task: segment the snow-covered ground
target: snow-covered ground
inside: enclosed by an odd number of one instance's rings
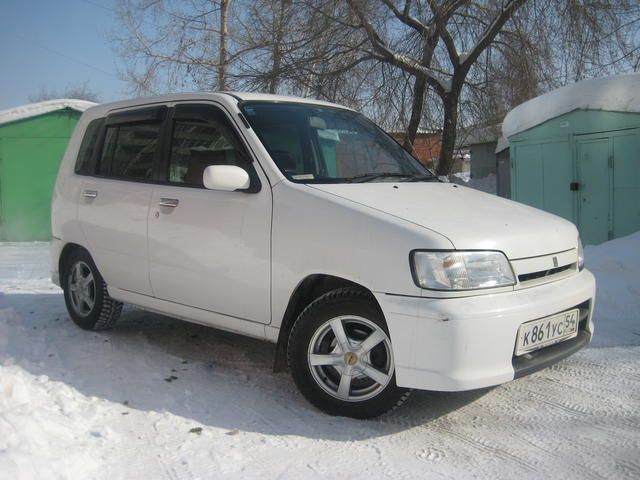
[[[416,392],[399,411],[377,420],[361,421],[324,416],[304,401],[287,375],[271,372],[272,345],[128,308],[115,330],[99,333],[82,331],[68,320],[60,291],[48,282],[47,244],[0,244],[0,479],[94,478],[105,479],[274,478],[587,478],[638,478],[640,472],[640,293],[637,282],[640,272],[640,234],[587,249],[587,261],[598,277],[597,335],[593,345],[554,367],[496,388],[456,394]]]

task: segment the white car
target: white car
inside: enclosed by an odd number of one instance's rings
[[[288,368],[301,392],[312,404],[331,414],[363,418],[379,415],[399,405],[412,389],[459,391],[500,384],[543,368],[572,354],[591,340],[595,279],[584,267],[582,248],[575,226],[559,217],[507,200],[439,180],[363,115],[337,105],[306,99],[246,93],[198,93],[166,96],[99,105],[86,111],[77,125],[60,168],[52,203],[52,278],[62,288],[71,319],[82,328],[97,330],[112,327],[125,303],[187,320],[277,343],[275,368]]]

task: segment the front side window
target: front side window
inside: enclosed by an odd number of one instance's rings
[[[431,179],[436,178],[389,136],[362,115],[352,111],[315,105],[258,102],[244,104],[241,109],[280,170],[292,181],[306,183],[341,183],[390,179],[394,181]]]
[[[187,119],[179,119],[174,121],[170,155],[168,177],[170,182],[191,186],[203,187],[203,174],[206,167],[212,165],[234,165],[239,166],[249,171],[251,168],[246,156],[240,148],[232,132],[222,121],[212,118],[211,120]]]
[[[160,123],[150,123],[146,124],[116,125],[107,126],[102,154],[100,160],[98,171],[101,175],[118,178],[140,180],[151,180],[153,176],[153,169],[159,141]]]

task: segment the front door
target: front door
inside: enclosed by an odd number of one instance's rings
[[[255,168],[233,125],[224,112],[211,105],[177,105],[171,116],[171,139],[163,172],[167,184],[154,186],[149,214],[149,252],[151,285],[155,297],[183,305],[258,323],[270,324],[270,259],[272,198],[268,182],[259,168]],[[203,187],[202,174],[207,165],[236,164],[250,172],[252,179],[251,193],[239,191],[229,192],[208,190]]]
[[[583,242],[587,244],[598,244],[609,240],[611,236],[611,191],[610,186],[611,182],[610,175],[611,167],[609,138],[594,138],[592,139],[579,139],[577,145],[579,190],[578,191],[578,223]]]

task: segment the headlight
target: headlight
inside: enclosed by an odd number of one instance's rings
[[[494,251],[420,251],[412,251],[411,257],[412,271],[416,284],[424,289],[443,290],[465,290],[509,286],[516,284],[512,269],[507,259],[503,253]]]
[[[580,237],[578,237],[578,265],[579,271],[583,270],[585,265],[585,259],[583,245],[581,241]]]

